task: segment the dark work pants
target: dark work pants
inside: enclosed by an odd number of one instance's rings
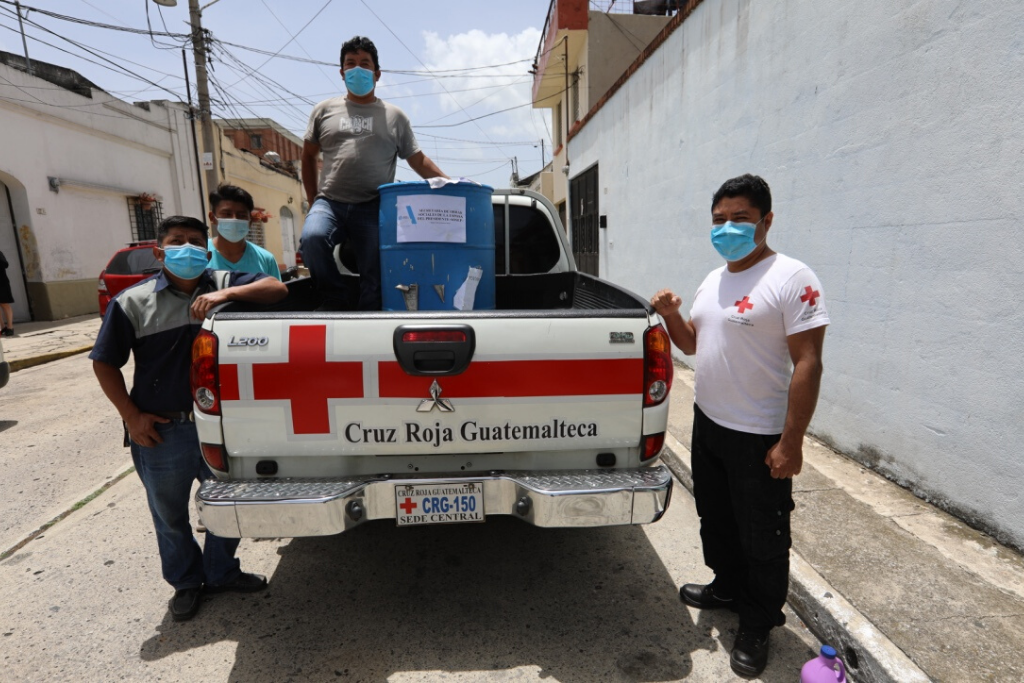
[[[734,596],[741,627],[765,631],[786,623],[782,610],[788,593],[790,534],[790,514],[794,507],[792,496],[792,479],[773,479],[764,461],[768,451],[780,439],[780,435],[758,435],[725,428],[712,421],[695,404],[691,452],[691,460],[696,508],[701,520],[700,532],[706,565],[715,572],[714,586],[721,594]]]

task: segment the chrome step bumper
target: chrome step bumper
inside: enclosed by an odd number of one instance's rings
[[[397,518],[395,489],[404,485],[482,483],[486,515],[513,515],[533,525],[543,527],[581,527],[643,524],[658,521],[668,508],[673,480],[667,466],[622,470],[516,471],[483,473],[478,476],[399,478],[387,474],[334,479],[308,479],[208,480],[201,485],[195,500],[204,526],[218,536],[239,538],[298,537],[338,534],[369,520]]]

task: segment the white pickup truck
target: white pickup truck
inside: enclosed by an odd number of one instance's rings
[[[225,537],[292,537],[337,534],[370,520],[394,519],[398,525],[485,521],[488,515],[512,515],[541,528],[643,524],[659,520],[669,504],[673,481],[667,468],[657,462],[663,447],[673,371],[668,337],[646,300],[598,278],[577,271],[555,209],[543,196],[523,190],[498,190],[493,195],[496,243],[496,311],[316,312],[310,280],[290,281],[288,299],[268,311],[231,304],[209,316],[193,347],[192,382],[195,419],[205,459],[217,477],[202,484],[196,499],[202,522],[210,531]]]

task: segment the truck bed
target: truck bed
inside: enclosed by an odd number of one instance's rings
[[[496,279],[496,311],[389,312],[379,313],[351,312],[360,314],[432,317],[459,315],[487,316],[497,313],[550,311],[558,311],[565,315],[593,315],[595,311],[601,311],[602,317],[646,317],[652,310],[646,300],[625,289],[585,273],[577,272],[562,272],[528,275],[499,275]],[[318,306],[318,298],[311,279],[307,277],[288,282],[289,296],[274,306],[257,306],[240,302],[230,304],[219,310],[224,314],[249,313],[267,314],[294,313],[307,317]],[[332,316],[349,314],[343,311],[323,314]]]

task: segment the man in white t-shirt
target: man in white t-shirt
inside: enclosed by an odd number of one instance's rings
[[[733,670],[744,676],[758,676],[767,665],[769,630],[786,622],[782,610],[788,590],[792,479],[802,468],[802,442],[817,401],[822,371],[821,355],[828,318],[821,282],[804,263],[775,252],[766,243],[773,220],[770,189],[762,178],[748,174],[726,181],[713,196],[711,242],[727,264],[709,274],[696,292],[688,321],[680,315],[681,298],[668,289],[659,291],[650,302],[663,319],[673,342],[687,355],[696,355],[694,420],[691,451],[694,491],[706,564],[715,572],[715,580],[708,585],[686,584],[680,590],[681,600],[696,608],[729,608],[739,614],[740,625],[730,659]]]

